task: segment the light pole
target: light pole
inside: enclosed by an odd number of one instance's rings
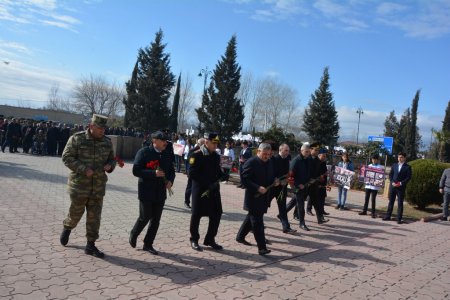
[[[207,80],[209,75],[212,74],[212,71],[208,70],[208,68],[206,65],[205,69],[201,69],[198,75],[200,77],[204,76],[204,93],[206,93],[206,86]]]
[[[358,114],[358,120],[357,135],[357,140],[356,142],[358,146],[359,143],[359,134],[360,118],[361,114],[363,114],[364,113],[361,107],[359,107],[356,113]]]

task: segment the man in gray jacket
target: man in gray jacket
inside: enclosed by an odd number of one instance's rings
[[[439,185],[439,192],[444,195],[443,196],[443,215],[440,220],[446,221],[448,216],[449,216],[449,212],[450,192],[450,168],[446,168],[448,169],[445,169],[442,175]]]

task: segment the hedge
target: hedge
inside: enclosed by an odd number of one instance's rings
[[[406,200],[410,205],[415,205],[420,209],[424,209],[428,206],[434,204],[441,204],[443,200],[442,196],[439,192],[439,181],[445,168],[450,168],[450,164],[443,163],[435,160],[425,159],[418,159],[408,163],[412,169],[412,178],[408,184],[406,190]]]

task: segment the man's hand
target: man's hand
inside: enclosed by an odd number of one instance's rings
[[[264,187],[260,186],[258,189],[258,192],[261,194],[265,194],[267,191],[268,190]]]
[[[105,170],[103,171],[107,171],[107,172],[111,170],[112,168],[113,167],[109,164],[106,164],[103,169]]]
[[[89,167],[86,171],[86,173],[85,173],[87,177],[92,177],[94,173],[94,171],[90,168]]]
[[[305,188],[305,185],[301,184],[299,184],[299,189],[302,190]]]
[[[444,191],[444,189],[442,188],[440,188],[439,191],[442,195]]]
[[[156,177],[165,177],[165,172],[163,170],[157,169],[155,173],[156,173]]]
[[[166,185],[166,189],[168,189],[169,190],[172,186],[172,182],[168,181]]]

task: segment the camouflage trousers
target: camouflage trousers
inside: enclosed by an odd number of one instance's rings
[[[69,213],[63,223],[65,229],[71,229],[75,228],[82,217],[85,210],[87,211],[86,220],[86,235],[87,241],[91,241],[93,242],[97,240],[99,236],[99,230],[100,226],[101,216],[103,201],[103,197],[84,196],[76,195],[70,195],[71,204],[69,209]]]

